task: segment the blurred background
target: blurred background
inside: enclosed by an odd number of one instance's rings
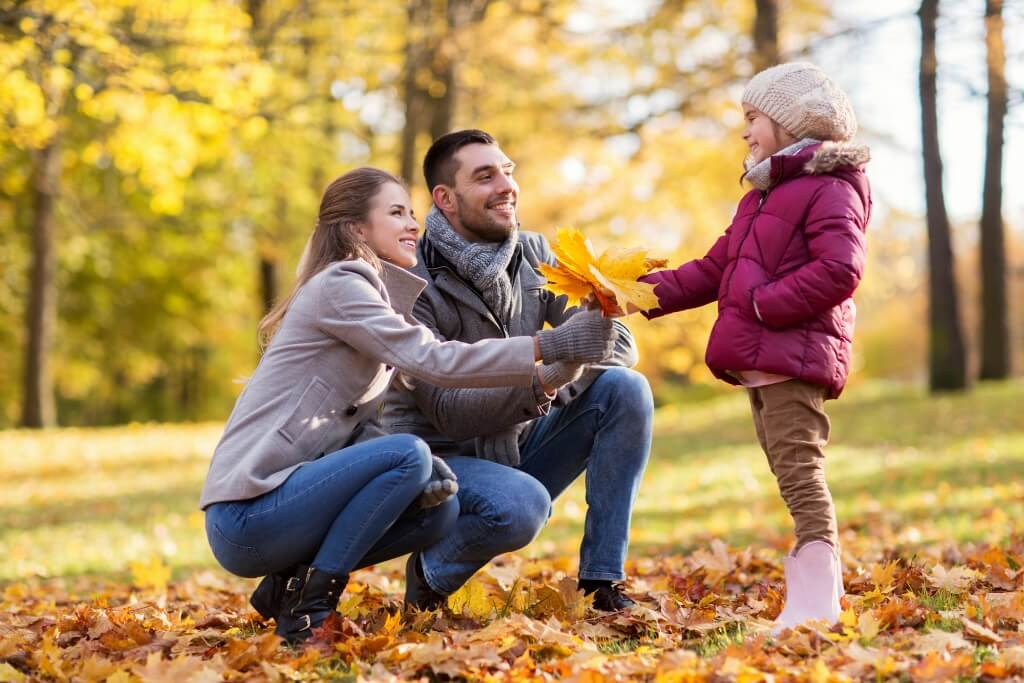
[[[3,0],[0,17],[0,428],[223,420],[258,359],[255,326],[267,307],[290,288],[299,252],[313,225],[321,192],[332,178],[360,165],[380,166],[407,179],[421,218],[429,206],[419,164],[432,138],[456,128],[479,127],[491,132],[518,166],[522,227],[550,235],[563,224],[584,229],[599,250],[643,246],[674,264],[702,255],[726,226],[743,190],[740,92],[753,72],[779,61],[809,58],[846,88],[860,117],[859,140],[871,146],[875,211],[869,232],[869,266],[861,288],[853,385],[882,378],[938,391],[969,389],[980,380],[1019,376],[1024,365],[1024,196],[1011,190],[1024,180],[1024,45],[1015,42],[1024,24],[1024,2],[1009,0],[890,2],[807,0],[190,0]],[[632,321],[642,347],[642,367],[663,406],[713,385],[702,359],[714,306],[651,323]]]

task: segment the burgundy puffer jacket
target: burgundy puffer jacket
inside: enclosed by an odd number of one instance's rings
[[[861,278],[865,259],[865,233],[872,206],[869,184],[862,167],[870,158],[866,147],[831,142],[805,147],[792,155],[771,158],[772,188],[765,193],[754,189],[743,197],[731,224],[705,256],[676,268],[647,275],[641,280],[655,284],[660,307],[647,315],[652,318],[718,301],[719,313],[709,341],[705,362],[717,377],[735,385],[739,383],[728,371],[754,370],[788,376],[828,388],[828,398],[838,398],[845,384],[849,369],[856,307],[851,298]]]

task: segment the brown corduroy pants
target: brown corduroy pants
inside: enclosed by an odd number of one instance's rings
[[[780,383],[748,389],[756,433],[783,498],[794,521],[797,541],[794,551],[815,540],[825,541],[838,551],[838,534],[834,505],[825,478],[823,450],[829,439],[830,421],[824,410],[826,390],[822,387],[794,379]]]

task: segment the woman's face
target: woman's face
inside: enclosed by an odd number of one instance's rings
[[[762,112],[748,104],[743,103],[744,113],[747,124],[742,135],[750,150],[751,159],[756,164],[769,157],[776,152],[793,143],[796,139]]]
[[[373,199],[366,220],[356,228],[364,240],[379,258],[400,267],[409,268],[417,264],[416,245],[419,229],[414,215],[408,193],[401,185],[389,182],[384,185]]]

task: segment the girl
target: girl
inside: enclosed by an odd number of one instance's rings
[[[824,474],[824,451],[830,427],[823,403],[840,395],[848,375],[855,310],[851,297],[861,279],[865,256],[865,232],[872,206],[868,180],[862,168],[870,157],[866,148],[848,143],[856,131],[856,119],[846,96],[820,69],[809,63],[787,63],[764,70],[752,79],[743,93],[742,103],[747,124],[742,136],[750,150],[743,177],[754,187],[741,200],[731,225],[703,258],[641,278],[655,285],[660,307],[648,316],[654,317],[718,301],[718,316],[709,340],[705,361],[719,379],[747,387],[757,436],[795,524],[796,545],[784,561],[787,601],[774,627],[775,632],[813,618],[837,622],[843,589],[835,512]]]
[[[265,618],[276,618],[276,632],[290,642],[301,641],[335,609],[351,570],[419,550],[442,539],[458,515],[455,476],[418,437],[404,434],[385,436],[376,421],[384,392],[396,369],[436,385],[482,387],[531,384],[539,370],[534,361],[598,362],[610,354],[615,336],[610,320],[589,312],[578,314],[559,327],[528,337],[487,340],[472,344],[438,341],[426,328],[410,322],[409,313],[425,282],[405,270],[416,263],[417,227],[403,183],[384,171],[363,167],[338,178],[327,188],[294,291],[262,320],[259,330],[269,345],[237,402],[214,454],[201,497],[208,538],[215,557],[227,570],[244,577],[267,576],[253,594],[252,603]]]

